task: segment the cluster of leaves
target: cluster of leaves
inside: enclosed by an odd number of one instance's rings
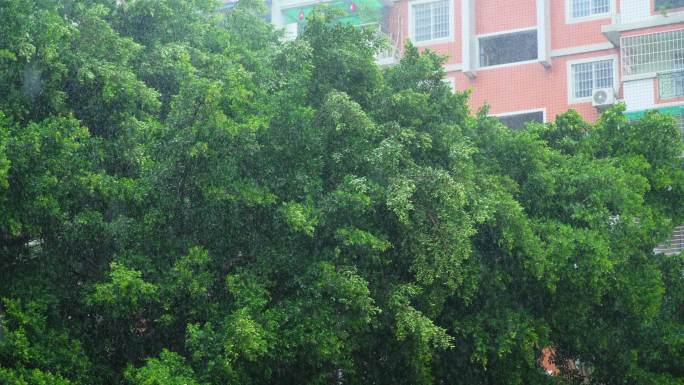
[[[442,80],[443,58],[408,47],[399,65],[381,71],[373,58],[382,45],[374,32],[334,22],[334,16],[313,12],[300,39],[286,43],[261,17],[263,5],[244,0],[229,14],[216,14],[213,0],[0,0],[0,217],[0,383],[9,384],[551,384],[560,382],[684,384],[684,256],[653,255],[652,251],[684,217],[684,179],[679,132],[671,118],[653,112],[638,122],[627,122],[620,106],[606,112],[596,124],[587,124],[572,110],[548,124],[535,124],[513,133],[483,111],[473,116],[467,108],[467,93],[452,93]],[[548,376],[537,362],[544,347],[554,352],[561,376]]]

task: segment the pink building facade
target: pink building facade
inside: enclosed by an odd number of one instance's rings
[[[684,100],[684,11],[684,1],[629,0],[401,0],[393,3],[389,18],[401,21],[389,23],[389,33],[395,41],[411,40],[417,46],[447,55],[446,77],[456,90],[472,90],[471,105],[475,109],[487,104],[491,113],[514,126],[526,119],[548,121],[572,107],[588,120],[595,120],[602,109],[619,101],[625,102],[629,113],[636,117],[647,109],[664,108],[680,117]]]
[[[457,91],[472,90],[471,104],[474,110],[488,104],[491,114],[501,117],[503,122],[514,127],[527,120],[550,121],[558,114],[572,108],[589,120],[595,120],[602,109],[621,101],[625,102],[629,114],[636,118],[646,110],[658,108],[681,118],[684,101],[684,0],[329,0],[273,0],[271,4],[271,20],[295,36],[303,18],[313,6],[325,3],[347,10],[349,16],[342,19],[362,25],[377,23],[390,38],[396,54],[379,58],[379,64],[390,65],[397,60],[404,43],[408,40],[422,49],[429,49],[447,56],[446,79]]]

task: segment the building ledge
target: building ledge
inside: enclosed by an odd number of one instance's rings
[[[619,20],[619,16],[615,18],[613,24],[602,26],[602,32],[615,46],[619,46],[620,42],[620,34],[623,32],[628,31],[655,27],[676,24],[680,24],[684,23],[684,12],[676,12],[666,15],[654,15],[639,21],[627,23],[621,23]]]

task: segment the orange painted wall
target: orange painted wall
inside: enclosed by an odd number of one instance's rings
[[[539,63],[531,63],[488,69],[479,69],[474,80],[459,72],[453,72],[446,75],[456,79],[456,88],[461,91],[468,89],[472,90],[470,104],[472,109],[476,110],[486,104],[490,106],[490,114],[500,114],[526,110],[541,109],[545,108],[547,120],[551,120],[558,114],[573,108],[589,120],[595,120],[598,116],[596,109],[592,107],[590,102],[568,104],[567,63],[572,60],[606,56],[615,54],[616,50],[607,50],[584,54],[553,58],[551,68],[546,68]]]
[[[600,30],[602,26],[611,24],[611,17],[601,19],[571,23],[566,23],[565,7],[562,1],[552,1],[551,20],[552,30],[551,35],[552,49],[558,49],[609,42]]]
[[[478,0],[476,3],[476,35],[486,34],[500,32],[513,29],[518,29],[532,27],[536,26],[536,0],[518,0],[514,1],[488,0]]]
[[[460,0],[453,0],[453,7],[452,11],[453,23],[453,37],[451,41],[429,44],[414,44],[422,49],[427,49],[449,57],[446,64],[457,64],[461,62],[461,20],[460,11],[461,7]],[[409,25],[409,1],[402,0],[395,3],[392,11],[392,15],[395,19],[399,18],[403,21],[401,29],[397,32],[396,28],[391,28],[392,32],[401,35],[403,41],[408,41],[410,36]]]

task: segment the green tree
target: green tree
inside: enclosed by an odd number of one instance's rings
[[[318,9],[308,17],[302,37],[287,43],[262,17],[263,3],[242,0],[230,14],[215,13],[215,0],[0,0],[0,247],[0,382],[11,384],[507,384],[684,384],[684,259],[653,254],[653,248],[684,220],[684,175],[680,132],[671,118],[653,111],[636,123],[626,120],[622,105],[605,111],[596,123],[586,123],[572,110],[549,122],[510,131],[484,109],[474,114],[467,107],[468,93],[452,93],[442,80],[444,57],[408,45],[398,66],[380,70],[373,58],[382,45],[375,32],[339,23],[334,13]],[[538,362],[545,347],[553,351],[561,376],[547,376]]]

